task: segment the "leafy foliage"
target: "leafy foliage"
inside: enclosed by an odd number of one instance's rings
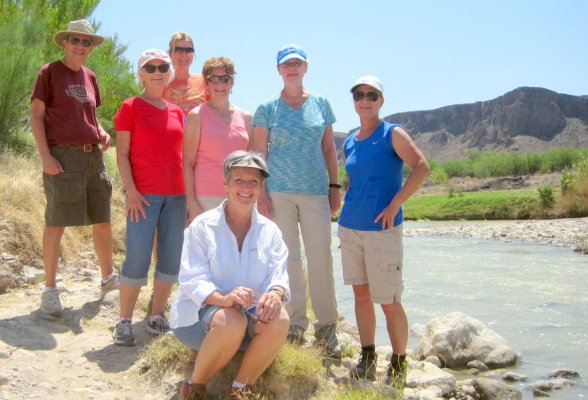
[[[28,123],[30,94],[39,68],[44,64],[62,58],[62,50],[53,43],[53,36],[57,31],[65,29],[69,21],[88,17],[98,4],[100,0],[0,0],[0,40],[3,44],[0,48],[0,73],[3,78],[0,82],[0,148],[20,152],[29,152],[33,150],[21,136],[29,131]],[[118,37],[106,37],[105,43],[94,49],[86,64],[97,74],[103,104],[98,110],[98,117],[103,127],[112,134],[112,122],[114,114],[124,99],[138,93],[139,89],[132,72],[130,62],[124,58],[125,46],[119,43]],[[99,23],[94,23],[95,31],[99,32]]]

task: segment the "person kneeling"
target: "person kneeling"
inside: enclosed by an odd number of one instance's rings
[[[199,215],[185,231],[179,278],[179,288],[171,308],[170,321],[173,333],[182,342],[198,352],[191,379],[182,386],[180,399],[198,399],[206,396],[206,385],[218,371],[228,363],[239,350],[244,351],[243,359],[232,386],[231,393],[243,392],[253,385],[275,358],[286,339],[289,326],[289,317],[283,305],[290,297],[287,269],[287,250],[280,231],[274,223],[257,212],[255,205],[265,179],[269,175],[265,161],[259,154],[239,150],[228,155],[224,163],[224,183],[227,199],[218,207]]]

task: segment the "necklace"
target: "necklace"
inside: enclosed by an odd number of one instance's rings
[[[146,96],[145,94],[141,94],[140,96],[143,100],[157,108],[162,109],[166,108],[167,105],[164,99],[160,97],[155,98]]]

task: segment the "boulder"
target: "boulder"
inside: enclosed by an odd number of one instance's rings
[[[522,394],[520,390],[516,388],[494,380],[485,378],[476,378],[473,383],[480,400],[522,400]]]
[[[493,331],[489,329],[481,322],[461,312],[453,312],[432,320],[427,324],[425,333],[413,353],[413,357],[418,360],[431,356],[437,356],[447,368],[460,369],[466,368],[469,362],[475,360],[482,361],[489,369],[503,368],[514,364],[518,361],[518,357],[505,339]]]
[[[412,364],[407,375],[405,387],[410,388],[421,388],[435,387],[435,393],[438,389],[442,395],[437,397],[445,396],[456,391],[456,379],[451,373],[447,372],[428,362],[420,362],[413,365]]]

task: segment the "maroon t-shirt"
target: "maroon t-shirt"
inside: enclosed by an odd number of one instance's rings
[[[65,66],[62,62],[57,61],[43,66],[39,72],[33,89],[32,98],[36,98],[44,102],[46,107],[45,114],[45,129],[48,145],[65,144],[79,145],[84,144],[97,144],[100,140],[98,124],[96,116],[96,107],[101,105],[99,91],[95,74],[88,68],[83,67],[78,71],[74,71]]]

